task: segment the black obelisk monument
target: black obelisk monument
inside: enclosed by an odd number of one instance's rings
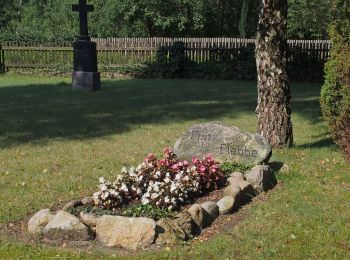
[[[73,89],[92,90],[96,90],[100,89],[100,74],[97,70],[97,60],[96,43],[92,42],[89,36],[88,29],[88,25],[87,16],[88,12],[94,11],[94,7],[91,5],[87,5],[86,0],[79,0],[79,5],[73,5],[71,10],[79,12],[80,20],[80,35],[78,40],[73,43],[74,59],[74,72],[72,73],[73,85]]]

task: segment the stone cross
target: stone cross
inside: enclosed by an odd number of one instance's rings
[[[94,10],[94,6],[92,5],[88,5],[86,0],[79,0],[79,4],[77,5],[72,5],[72,10],[78,12],[79,12],[80,22],[80,36],[79,38],[83,40],[89,40],[88,26],[88,22],[87,17],[88,12],[93,12]]]

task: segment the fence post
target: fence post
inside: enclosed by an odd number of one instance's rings
[[[0,73],[5,73],[5,64],[4,49],[3,51],[2,46],[0,43]]]

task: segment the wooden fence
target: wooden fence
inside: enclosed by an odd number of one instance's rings
[[[181,41],[185,43],[187,57],[196,62],[205,62],[212,58],[211,54],[213,50],[222,49],[228,52],[232,57],[241,51],[243,47],[255,44],[255,39],[223,38],[109,38],[105,39],[92,39],[97,43],[98,61],[100,67],[116,67],[134,64],[140,64],[154,60],[158,49],[163,46],[165,47],[170,46],[177,41]],[[71,42],[40,43],[36,42],[28,42],[24,43],[14,42],[5,42],[1,44],[2,46],[2,55],[0,54],[3,65],[7,70],[13,68],[47,68],[61,66],[72,66],[73,54]],[[325,62],[328,58],[331,45],[330,41],[324,40],[288,40],[289,48],[290,53],[309,56]],[[293,55],[290,55],[290,59],[293,59]]]

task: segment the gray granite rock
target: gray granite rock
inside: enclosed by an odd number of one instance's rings
[[[175,144],[174,151],[180,159],[184,159],[191,160],[192,156],[201,157],[208,154],[212,155],[218,160],[222,162],[225,161],[247,164],[260,164],[268,161],[272,154],[272,150],[266,139],[259,135],[250,133],[233,126],[227,126],[221,123],[213,122],[212,123],[198,124],[193,126],[185,132],[185,133]]]
[[[200,228],[204,228],[204,209],[198,204],[193,204],[188,210],[188,212],[193,220],[197,225]]]
[[[204,210],[204,224],[203,222],[204,227],[206,227],[210,226],[213,221],[219,216],[219,208],[215,202],[209,201],[201,204],[201,206]]]
[[[230,178],[234,178],[238,179],[245,180],[244,175],[243,173],[239,172],[234,172],[230,174]]]
[[[219,209],[220,216],[221,215],[226,214],[231,212],[232,211],[234,207],[237,202],[233,197],[229,196],[226,196],[224,197],[216,203]]]
[[[289,166],[285,163],[284,162],[272,161],[274,162],[270,162],[266,165],[269,165],[274,172],[277,172],[288,173],[290,170]]]
[[[43,231],[46,238],[54,240],[80,241],[84,241],[89,240],[93,237],[93,233],[91,231],[87,226],[80,222],[78,218],[64,211],[58,211],[56,215],[52,219],[45,227]]]
[[[156,222],[152,219],[142,217],[138,218],[132,218],[117,216],[110,216],[104,215],[97,220],[96,231],[97,239],[103,244],[109,247],[119,246],[128,249],[134,250],[148,247],[155,241]]]
[[[42,209],[33,216],[30,219],[28,223],[28,232],[32,234],[41,234],[44,228],[51,220],[54,216],[51,214],[49,209]]]
[[[184,213],[180,213],[173,218],[168,218],[162,219],[158,221],[156,229],[157,237],[156,244],[161,245],[173,245],[180,241],[186,241],[192,237],[192,236],[198,232],[196,225],[188,212]]]
[[[79,216],[80,220],[85,224],[89,226],[95,227],[97,225],[97,221],[99,217],[95,216],[94,214],[81,212]]]
[[[247,181],[251,184],[258,193],[265,192],[277,185],[277,181],[274,172],[269,165],[257,165],[245,174],[245,177]]]
[[[240,196],[240,194],[242,191],[238,182],[236,178],[233,178],[228,180],[229,184],[228,185],[224,190],[223,195],[225,196],[229,196],[236,199]]]
[[[223,195],[232,197],[238,202],[242,205],[251,201],[253,197],[257,194],[252,185],[248,182],[247,181],[231,177],[228,180],[229,184],[228,185],[224,190]]]
[[[81,200],[73,200],[69,202],[61,209],[63,210],[67,210],[78,207],[79,206],[83,205]]]
[[[252,185],[248,182],[244,180],[236,180],[238,184],[242,191],[240,197],[240,202],[243,204],[250,202],[255,195],[256,197],[256,193]]]
[[[83,205],[94,205],[94,201],[93,197],[86,197],[82,199],[81,202]]]

